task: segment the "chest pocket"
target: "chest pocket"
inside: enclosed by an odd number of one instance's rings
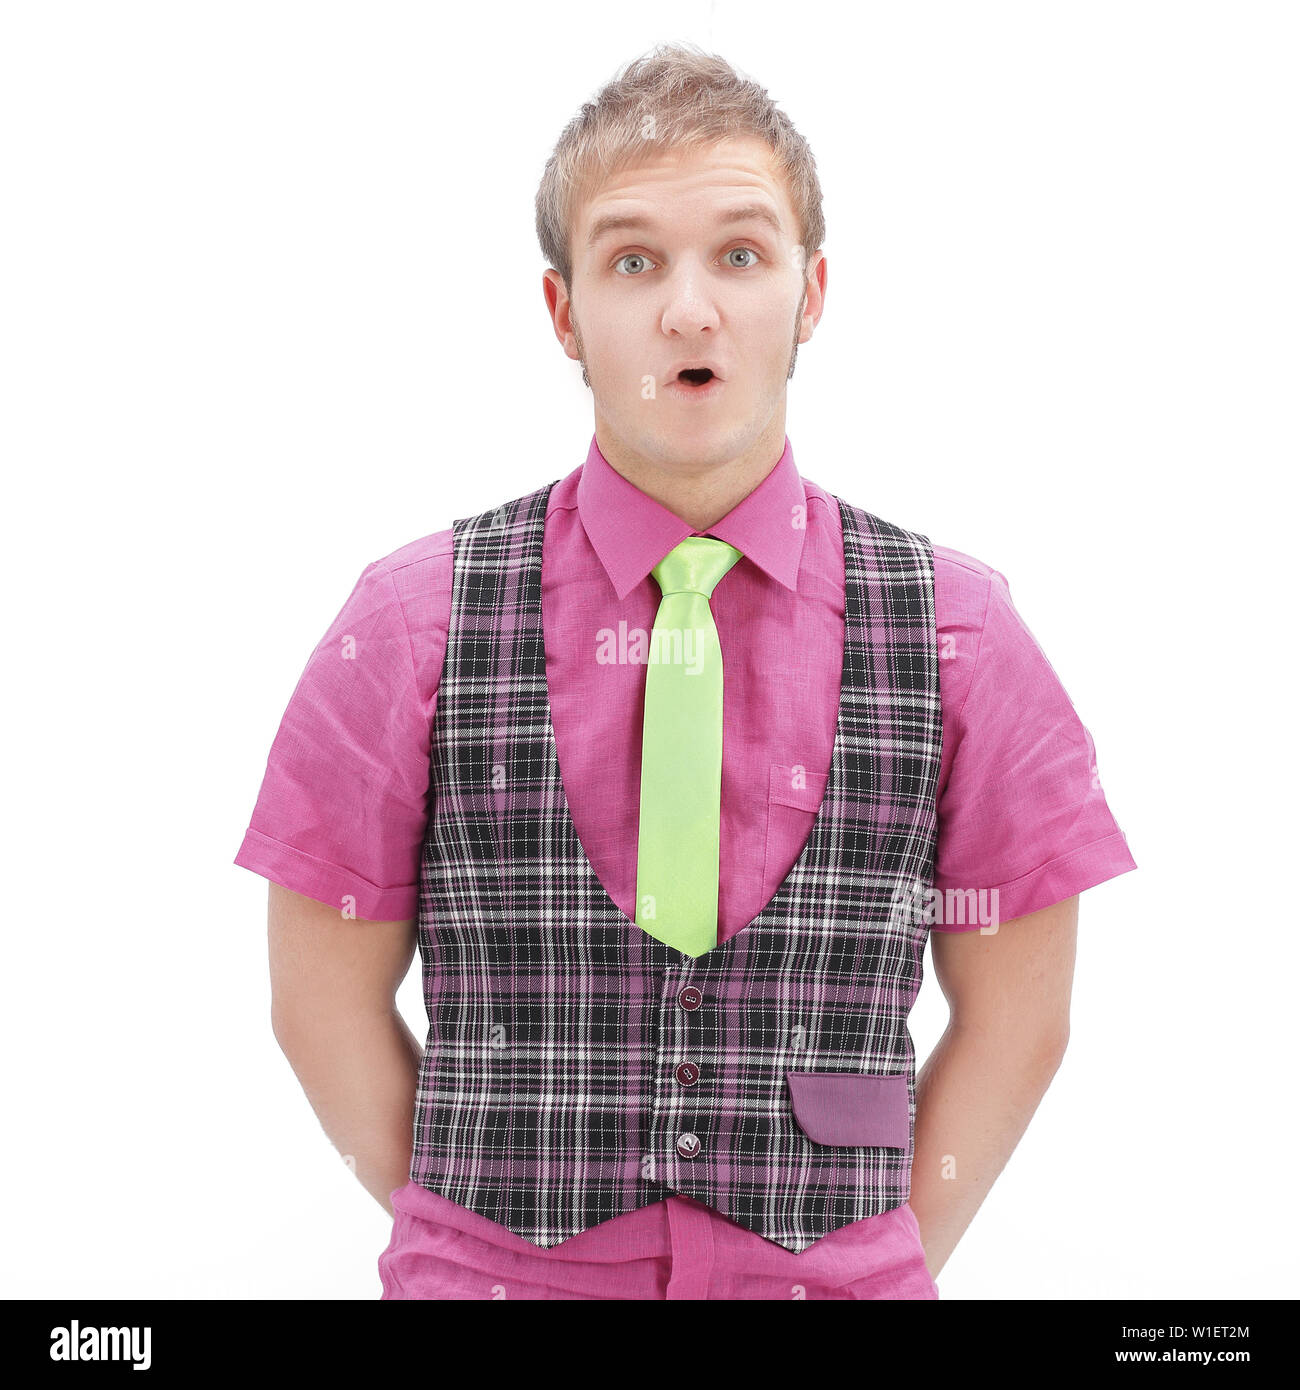
[[[828,779],[828,772],[818,772],[800,765],[770,764],[764,874],[764,902],[770,902],[804,848],[820,809]]]

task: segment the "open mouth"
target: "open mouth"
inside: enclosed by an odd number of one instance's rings
[[[724,383],[722,378],[717,376],[711,368],[702,367],[683,369],[668,381],[667,394],[679,400],[711,400],[723,389]]]

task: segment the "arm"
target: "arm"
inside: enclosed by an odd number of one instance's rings
[[[395,995],[414,956],[415,920],[377,921],[344,918],[338,909],[270,882],[268,930],[273,1032],[330,1140],[342,1155],[353,1157],[355,1175],[391,1217],[390,1193],[408,1181],[412,1152],[412,1125],[421,1048],[395,1006]]]
[[[931,932],[934,971],[951,1009],[948,1026],[917,1078],[915,1145],[910,1204],[917,1218],[931,1276],[936,1278],[1018,1143],[1061,1062],[1069,1037],[1069,1012],[1077,934],[1078,895],[1005,923],[991,934]]]

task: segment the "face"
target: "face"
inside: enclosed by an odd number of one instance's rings
[[[700,472],[760,450],[777,457],[785,434],[785,393],[799,343],[807,341],[821,315],[826,271],[821,251],[805,269],[797,216],[767,146],[758,139],[730,140],[700,151],[670,152],[608,178],[577,210],[572,237],[571,296],[554,270],[545,273],[545,291],[555,330],[569,357],[581,361],[595,400],[598,442],[673,473]]]

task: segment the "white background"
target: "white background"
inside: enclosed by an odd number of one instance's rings
[[[1295,1296],[1294,857],[1292,475],[1297,459],[1297,10],[1270,3],[707,4],[503,6],[367,3],[45,3],[0,9],[0,259],[6,664],[3,1230],[0,1295],[378,1298],[377,1260],[391,1225],[327,1140],[270,1032],[264,880],[233,865],[279,719],[309,654],[369,561],[576,468],[592,437],[591,397],[546,319],[532,200],[562,125],[618,67],[663,39],[697,41],[765,84],[813,145],[825,194],[829,301],[790,385],[788,428],[801,472],[832,492],[997,567],[1095,739],[1103,787],[1140,868],[1083,894],[1071,1046],[1036,1119],[938,1280],[942,1299]],[[912,1031],[923,1060],[946,1017],[928,957]],[[425,1034],[416,960],[400,999],[417,1037]]]

